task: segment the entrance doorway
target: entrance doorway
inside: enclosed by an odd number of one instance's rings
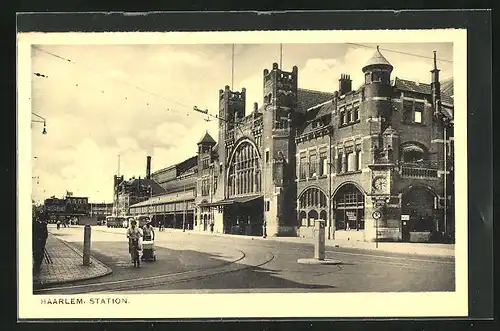
[[[335,222],[336,230],[364,230],[365,225],[364,218],[364,194],[353,184],[345,184],[337,191],[334,197]]]
[[[430,233],[432,234],[436,232],[439,226],[437,211],[435,208],[435,194],[426,188],[420,187],[414,187],[404,194],[402,198],[402,214],[409,215],[409,221],[402,221],[402,236],[403,241],[410,241],[410,232]]]

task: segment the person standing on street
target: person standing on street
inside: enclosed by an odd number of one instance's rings
[[[37,211],[34,218],[33,223],[33,258],[34,266],[33,264],[34,273],[37,274],[40,272],[42,262],[44,257],[45,247],[48,235],[47,224],[44,215],[43,211]]]
[[[142,235],[141,231],[139,227],[137,227],[137,222],[136,220],[132,220],[130,224],[131,224],[126,233],[127,237],[129,240],[129,252],[131,256],[132,262],[134,263],[134,267],[140,268],[139,249],[140,251],[139,241],[142,236]]]
[[[143,228],[143,238],[145,241],[149,241],[154,240],[154,236],[155,236],[153,227],[151,226],[151,222],[148,222]]]

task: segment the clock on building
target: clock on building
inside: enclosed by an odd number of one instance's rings
[[[387,187],[387,178],[384,176],[377,176],[373,181],[373,188],[378,191],[384,191]]]

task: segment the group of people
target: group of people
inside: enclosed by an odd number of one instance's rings
[[[33,270],[34,274],[38,274],[40,271],[42,262],[45,255],[45,247],[48,235],[47,222],[47,216],[43,209],[37,209],[33,208],[33,219],[32,238],[33,266]]]
[[[136,268],[140,268],[140,263],[139,252],[141,248],[140,242],[141,238],[145,241],[154,241],[155,237],[154,229],[151,225],[151,222],[149,222],[141,229],[137,225],[137,221],[133,219],[130,223],[130,227],[127,230],[126,235],[129,241],[129,254],[130,252],[132,262]]]

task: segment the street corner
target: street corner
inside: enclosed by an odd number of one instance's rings
[[[105,276],[110,274],[114,271],[108,266],[93,256],[90,256],[90,260],[88,265],[84,265],[83,260],[83,253],[64,240],[53,236],[49,235],[46,248],[46,260],[42,265],[40,273],[33,278],[34,291],[47,287],[67,283],[93,279]]]

